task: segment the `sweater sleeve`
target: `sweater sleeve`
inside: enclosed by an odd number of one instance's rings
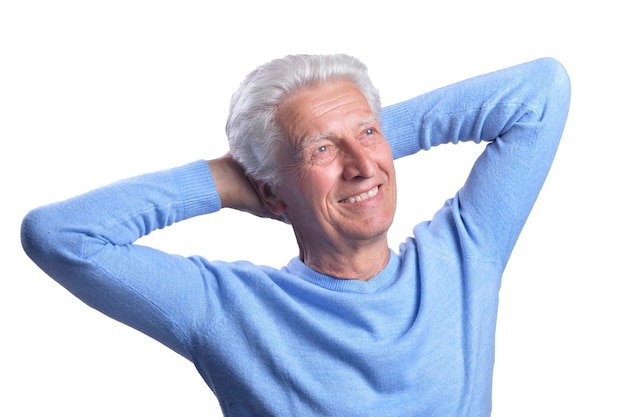
[[[220,202],[206,161],[198,161],[178,168],[147,174],[117,182],[64,201],[34,209],[26,215],[22,223],[21,236],[23,248],[30,258],[46,273],[87,304],[117,320],[137,329],[158,340],[184,356],[189,357],[188,339],[184,330],[191,324],[183,322],[194,316],[189,310],[200,309],[207,310],[206,285],[202,270],[193,259],[165,253],[133,243],[153,231],[191,217],[220,210]]]
[[[465,235],[469,244],[483,252],[482,256],[494,256],[506,262],[516,240],[548,173],[562,134],[569,109],[570,93],[569,77],[561,64],[552,58],[543,58],[462,81],[385,108],[381,117],[383,130],[392,147],[396,159],[442,144],[464,141],[489,142],[475,163],[463,187],[448,204],[453,206],[457,231]]]

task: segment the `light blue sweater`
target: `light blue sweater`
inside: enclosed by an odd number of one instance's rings
[[[198,161],[176,168],[131,178],[30,212],[23,221],[22,241],[25,251],[44,271],[90,306],[147,334],[191,360],[216,395],[226,416],[424,416],[477,417],[490,415],[496,317],[501,276],[517,238],[546,177],[563,130],[569,106],[570,86],[566,72],[558,62],[546,58],[467,80],[383,109],[382,126],[397,159],[440,144],[462,141],[490,142],[475,164],[464,186],[427,222],[419,223],[397,252],[393,251],[387,267],[367,282],[337,279],[317,273],[295,258],[281,270],[244,262],[211,262],[200,256],[184,258],[132,243],[152,231],[192,217],[219,211],[220,202],[206,161]]]

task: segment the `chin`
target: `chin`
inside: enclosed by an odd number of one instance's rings
[[[376,238],[382,236],[386,237],[387,234],[391,226],[392,219],[388,219],[374,218],[371,222],[367,222],[367,226],[362,230],[361,235],[366,239]]]

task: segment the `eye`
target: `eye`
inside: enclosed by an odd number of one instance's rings
[[[316,149],[316,153],[320,153],[327,152],[329,150],[327,145],[322,145]]]
[[[373,126],[362,131],[359,141],[362,146],[372,146],[378,143],[381,137],[378,133],[377,129]]]
[[[311,147],[310,151],[306,153],[307,155],[306,160],[313,164],[318,165],[324,165],[332,161],[335,157],[337,155],[338,149],[336,145],[331,143],[327,143],[323,144],[317,144]]]

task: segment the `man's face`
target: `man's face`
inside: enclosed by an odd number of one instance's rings
[[[282,179],[275,192],[293,226],[302,250],[307,251],[320,251],[338,250],[383,240],[386,246],[386,234],[392,222],[396,205],[396,192],[395,173],[390,146],[382,134],[380,124],[361,92],[352,82],[338,81],[304,89],[296,94],[278,108],[277,118],[286,139],[279,148],[277,160],[282,171]]]

